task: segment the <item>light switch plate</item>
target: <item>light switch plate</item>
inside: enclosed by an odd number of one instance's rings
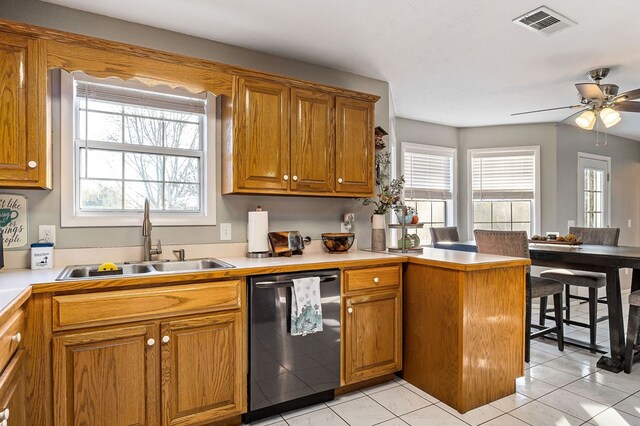
[[[56,239],[56,229],[55,225],[39,225],[39,229],[38,242],[49,242],[55,245]]]
[[[231,234],[232,236],[232,232],[231,223],[220,223],[220,240],[223,241],[230,240],[232,239]]]

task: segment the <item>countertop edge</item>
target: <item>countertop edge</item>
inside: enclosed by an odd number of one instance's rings
[[[518,266],[532,264],[529,259],[453,253],[447,250],[429,249],[438,251],[427,251],[422,255],[395,254],[372,252],[358,252],[350,258],[343,259],[336,255],[314,256],[310,259],[300,257],[291,259],[292,263],[281,263],[288,259],[270,258],[258,261],[241,258],[220,259],[232,264],[239,264],[237,268],[208,271],[198,271],[115,278],[66,281],[54,281],[59,271],[51,270],[45,278],[37,278],[32,270],[12,270],[12,278],[24,274],[23,281],[0,291],[0,323],[26,302],[32,294],[51,293],[62,293],[108,289],[129,288],[143,285],[168,285],[189,282],[204,282],[214,280],[240,278],[246,276],[337,268],[343,270],[353,268],[371,267],[407,263],[432,266],[463,271],[470,271]]]

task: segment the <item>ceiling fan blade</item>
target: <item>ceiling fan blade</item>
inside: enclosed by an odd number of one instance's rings
[[[622,93],[616,96],[616,98],[618,98],[629,101],[630,100],[640,99],[640,88],[637,89],[633,90]]]
[[[533,110],[524,112],[512,113],[511,116],[515,116],[520,115],[535,113],[549,111],[565,109],[569,109],[580,108],[584,106],[585,105],[579,104],[581,105],[575,105],[567,106],[552,108],[536,110]]]
[[[640,113],[640,102],[624,101],[625,102],[620,102],[613,106],[613,110],[614,109],[618,111],[631,112],[635,112]]]
[[[574,85],[578,91],[583,98],[588,100],[595,99],[601,100],[605,99],[605,95],[601,88],[598,84],[592,83],[579,83]]]

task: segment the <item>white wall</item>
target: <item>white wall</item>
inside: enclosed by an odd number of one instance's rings
[[[375,124],[389,130],[389,83],[307,63],[281,58],[259,52],[76,10],[34,0],[0,0],[0,18],[6,19],[158,49],[206,59],[379,95],[380,99],[375,106]],[[369,247],[371,207],[362,207],[360,201],[353,199],[333,199],[300,197],[246,196],[217,196],[217,223],[226,222],[232,223],[232,241],[246,241],[246,213],[259,205],[270,212],[270,230],[297,230],[317,240],[322,232],[337,232],[342,214],[347,211],[356,213],[355,231],[361,247]],[[142,240],[140,228],[60,228],[60,191],[67,190],[60,187],[59,163],[60,159],[59,93],[54,93],[52,109],[53,127],[54,180],[53,191],[32,190],[10,191],[2,189],[1,191],[25,194],[29,200],[29,243],[37,240],[38,224],[57,224],[57,246],[61,248],[141,245]],[[197,227],[154,227],[153,238],[161,238],[164,244],[214,243],[219,241],[218,226]],[[220,189],[220,168],[218,163],[218,190]],[[220,153],[220,144],[216,148]]]

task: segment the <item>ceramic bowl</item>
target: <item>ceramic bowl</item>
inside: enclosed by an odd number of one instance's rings
[[[321,236],[325,247],[329,253],[346,253],[351,247],[354,241],[355,237],[355,233],[322,233]]]

